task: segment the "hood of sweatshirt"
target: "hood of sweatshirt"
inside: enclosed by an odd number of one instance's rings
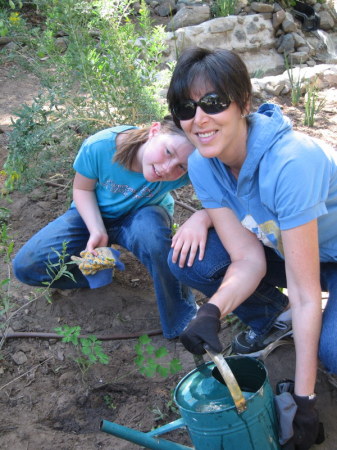
[[[259,164],[267,152],[287,133],[292,130],[291,120],[283,115],[278,105],[266,103],[260,106],[257,112],[249,114],[247,118],[248,122],[247,150],[247,154],[237,181],[227,168],[227,172],[228,176],[224,179],[223,173],[225,169],[223,164],[218,158],[213,158],[209,161],[213,168],[213,173],[227,191],[240,198],[246,202],[253,193],[252,185],[257,179],[259,168]]]
[[[237,195],[240,197],[248,196],[251,191],[252,184],[258,175],[259,165],[266,153],[270,151],[285,134],[292,130],[291,120],[283,115],[279,106],[272,104],[263,104],[256,113],[251,114],[247,117],[249,125],[247,143],[247,155],[244,163],[240,171],[237,186]]]

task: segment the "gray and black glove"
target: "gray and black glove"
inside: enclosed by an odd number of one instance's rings
[[[280,442],[283,446],[283,450],[308,450],[312,445],[324,442],[324,429],[323,424],[319,422],[318,412],[316,408],[316,397],[312,398],[304,396],[297,396],[294,392],[294,382],[291,380],[283,380],[276,385],[276,395],[275,399],[276,409],[278,413],[280,429]]]
[[[222,346],[219,339],[218,334],[220,330],[220,318],[221,314],[219,308],[213,304],[207,303],[202,305],[198,311],[196,316],[185,329],[180,336],[180,339],[182,343],[189,352],[200,355],[205,353],[204,345],[206,344],[209,346],[210,350],[217,354],[222,352]]]

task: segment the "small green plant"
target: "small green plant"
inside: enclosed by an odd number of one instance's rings
[[[156,422],[164,420],[166,418],[167,414],[162,411],[161,410],[158,406],[156,406],[150,409],[151,412],[154,416],[154,421]]]
[[[63,326],[55,328],[55,332],[62,337],[62,342],[72,344],[77,351],[79,356],[74,359],[83,374],[87,372],[89,368],[98,363],[103,364],[108,364],[110,358],[104,352],[102,348],[102,343],[98,340],[96,336],[92,335],[85,337],[80,337],[81,327],[77,326],[73,326],[63,325]]]
[[[172,226],[172,235],[175,235],[178,230],[180,225],[176,223],[173,223]]]
[[[74,263],[71,261],[65,262],[69,255],[67,251],[68,242],[63,240],[62,244],[62,248],[61,253],[52,247],[51,250],[58,256],[58,260],[53,264],[50,259],[50,255],[48,255],[48,261],[45,263],[47,267],[46,271],[50,278],[50,281],[44,281],[42,284],[46,285],[49,288],[53,287],[53,283],[59,279],[64,276],[71,279],[74,283],[76,281],[72,273],[68,270],[68,266]]]
[[[63,242],[63,247],[61,252],[56,252],[59,258],[57,263],[51,264],[50,261],[46,263],[47,267],[47,272],[50,277],[49,281],[44,282],[45,286],[44,288],[37,288],[28,300],[22,305],[18,307],[13,303],[10,291],[11,289],[11,258],[14,247],[14,241],[9,235],[6,223],[3,223],[0,227],[0,256],[2,259],[2,263],[7,266],[7,277],[1,280],[0,281],[0,329],[4,330],[2,334],[3,336],[0,342],[0,351],[6,339],[6,331],[8,330],[11,321],[15,315],[32,303],[43,297],[50,303],[51,301],[51,293],[50,289],[55,280],[60,278],[62,276],[67,276],[74,280],[73,276],[68,270],[68,265],[73,263],[64,261],[68,255],[67,252],[67,242]]]
[[[315,117],[317,113],[321,110],[324,105],[324,100],[319,100],[318,95],[318,90],[314,82],[309,86],[305,95],[305,106],[304,125],[311,127],[313,127],[315,122],[316,117]]]
[[[10,272],[11,256],[13,252],[14,246],[14,241],[8,233],[8,228],[6,223],[2,223],[0,227],[0,255],[2,259],[3,266],[7,267],[7,275],[5,279],[0,280],[0,317],[7,315],[13,306],[14,306],[11,300],[10,291],[10,279],[11,275]]]
[[[215,0],[212,5],[211,9],[211,13],[213,17],[226,17],[235,13],[235,9],[237,2],[237,0]]]
[[[288,61],[288,57],[285,53],[285,65],[290,83],[291,89],[291,102],[293,106],[297,106],[299,104],[301,97],[301,79],[300,68],[298,71],[298,75],[297,79],[295,79],[295,75],[292,63]]]
[[[105,394],[103,398],[104,402],[109,409],[116,409],[116,407],[117,407],[113,401],[111,394]]]
[[[17,8],[22,8],[23,4],[20,0],[0,0],[0,7],[8,7],[12,9],[13,10]]]
[[[174,374],[180,371],[182,367],[180,360],[176,358],[172,358],[169,362],[164,365],[158,361],[169,354],[168,350],[163,346],[156,349],[152,344],[151,338],[147,335],[141,335],[138,339],[135,349],[137,356],[135,359],[135,363],[138,367],[140,373],[148,377],[152,377],[156,374],[166,377],[171,374]]]
[[[175,403],[173,399],[174,392],[172,389],[171,394],[171,398],[166,404],[167,409],[171,412],[175,414],[179,414],[179,410]]]

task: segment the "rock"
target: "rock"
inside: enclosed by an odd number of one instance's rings
[[[210,19],[210,6],[205,4],[198,6],[185,6],[180,9],[175,15],[172,20],[168,23],[166,27],[168,31],[173,31],[183,27],[187,27],[200,24]]]
[[[286,16],[285,10],[281,9],[280,10],[274,13],[272,18],[272,22],[274,29],[277,29],[282,23]]]
[[[299,65],[297,64],[301,64],[305,62],[309,59],[309,54],[306,52],[300,51],[296,51],[291,54],[291,58],[292,64]]]
[[[17,352],[12,355],[13,362],[14,361],[17,365],[21,365],[26,363],[28,359],[27,358],[24,352],[20,351]]]
[[[320,20],[320,24],[319,28],[323,30],[330,30],[334,28],[334,20],[331,14],[327,11],[321,11],[319,14]]]
[[[288,33],[292,32],[297,31],[297,26],[294,21],[294,19],[291,13],[287,12],[286,11],[284,20],[282,23],[282,27],[285,32]]]
[[[6,45],[10,43],[11,42],[11,38],[7,36],[0,36],[0,45]]]
[[[287,54],[294,52],[295,48],[295,42],[293,37],[292,34],[285,34],[279,38],[279,42],[277,44],[277,49],[278,53]]]
[[[292,35],[294,39],[296,49],[297,48],[303,46],[307,46],[307,43],[305,39],[298,33],[294,32]]]
[[[60,37],[56,39],[55,40],[55,45],[57,49],[58,49],[60,53],[65,53],[68,47],[68,38],[66,37]]]
[[[253,11],[256,12],[260,13],[273,12],[274,10],[274,6],[271,4],[256,2],[252,2],[250,6]]]
[[[155,9],[156,14],[162,17],[164,17],[173,16],[176,12],[176,5],[174,0],[163,0],[165,1],[160,1],[159,4]]]

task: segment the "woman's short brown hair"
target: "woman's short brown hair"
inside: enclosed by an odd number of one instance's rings
[[[174,116],[173,106],[180,102],[191,98],[191,91],[195,82],[203,82],[212,87],[212,92],[216,93],[220,95],[224,93],[239,106],[241,113],[245,113],[247,106],[250,106],[252,94],[252,88],[249,74],[246,66],[240,57],[235,53],[231,51],[223,49],[209,50],[196,47],[185,50],[179,58],[173,73],[167,95],[168,106],[176,124],[180,127],[180,121]]]

